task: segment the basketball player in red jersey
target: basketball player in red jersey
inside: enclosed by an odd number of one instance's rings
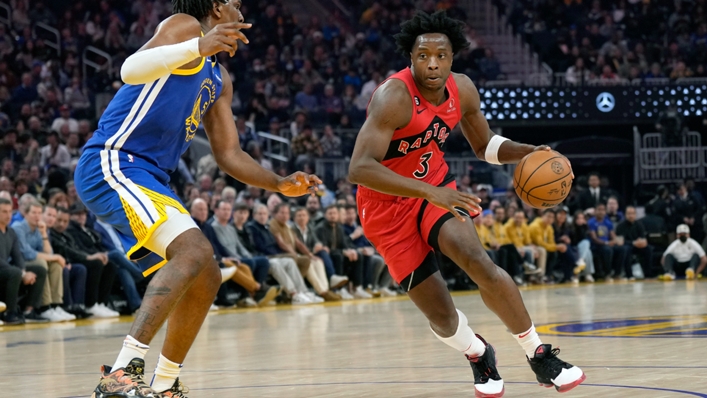
[[[503,397],[503,382],[497,371],[494,348],[471,330],[464,314],[456,308],[439,271],[434,252],[440,252],[454,261],[478,284],[483,301],[502,320],[526,353],[527,359],[540,384],[565,393],[586,379],[581,369],[558,359],[559,350],[541,342],[528,314],[518,290],[510,276],[492,262],[482,247],[470,217],[480,214],[479,199],[473,195],[457,192],[454,177],[449,175],[442,148],[448,136],[458,123],[477,156],[491,164],[516,163],[532,151],[549,149],[514,142],[493,134],[480,108],[480,97],[473,83],[467,76],[450,72],[454,53],[468,46],[463,33],[463,24],[440,13],[431,14],[421,13],[403,24],[396,40],[399,51],[411,58],[411,65],[382,83],[373,96],[368,108],[368,117],[358,136],[350,166],[350,181],[360,185],[357,198],[360,219],[366,236],[384,257],[392,275],[428,319],[432,331],[439,340],[465,354],[474,372],[476,397]]]

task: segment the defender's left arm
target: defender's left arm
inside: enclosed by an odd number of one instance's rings
[[[546,145],[538,147],[526,144],[518,143],[497,135],[490,130],[488,123],[480,108],[480,97],[476,87],[468,76],[454,73],[453,76],[458,87],[462,116],[460,124],[462,132],[472,147],[478,158],[492,164],[516,164],[526,155],[536,150],[550,150]]]
[[[283,178],[264,168],[241,149],[237,130],[231,108],[233,89],[230,77],[226,69],[221,65],[223,88],[220,96],[204,117],[204,125],[216,162],[222,170],[241,182],[275,192],[279,192],[285,195],[295,197],[316,191],[318,185],[322,183],[316,176],[298,172]]]

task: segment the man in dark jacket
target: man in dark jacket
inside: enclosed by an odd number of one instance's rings
[[[370,294],[363,289],[363,256],[359,255],[354,244],[345,232],[343,227],[339,220],[340,214],[336,205],[332,205],[326,208],[325,217],[325,221],[319,224],[315,230],[315,234],[325,247],[327,247],[334,264],[337,274],[342,274],[344,269],[354,285],[354,297],[359,298],[371,298]]]
[[[99,234],[93,230],[86,227],[87,209],[81,204],[74,204],[70,210],[70,220],[65,232],[72,237],[75,244],[74,248],[88,255],[95,255],[100,261],[88,261],[82,262],[87,268],[86,311],[96,317],[116,317],[121,314],[107,307],[114,280],[118,271],[118,267],[108,259],[108,254],[101,242]],[[59,214],[57,222],[63,217]]]
[[[616,236],[622,236],[624,241],[623,244],[627,249],[630,254],[626,258],[627,263],[626,266],[630,268],[632,253],[638,256],[645,278],[652,278],[656,276],[652,266],[653,246],[649,245],[647,241],[647,234],[642,223],[636,220],[636,209],[632,206],[627,206],[625,214],[625,220],[618,224],[616,231]]]
[[[30,310],[41,305],[41,301],[47,274],[46,268],[36,267],[30,270],[25,268],[24,258],[21,252],[20,243],[13,229],[9,227],[12,215],[12,202],[0,197],[0,284],[5,295],[1,297],[7,306],[3,319],[4,323],[10,325],[26,323],[23,313],[18,307],[19,290],[23,286],[27,286],[28,293],[26,301],[26,308]],[[30,312],[31,320],[38,322],[48,322],[38,317],[34,312]]]

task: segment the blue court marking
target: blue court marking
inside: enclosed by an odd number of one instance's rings
[[[409,385],[452,384],[461,384],[470,385],[470,381],[382,381],[378,382],[334,382],[318,383],[296,384],[255,385],[247,386],[215,387],[195,389],[190,389],[193,391],[213,391],[274,388],[303,387],[351,386],[372,385]],[[702,398],[707,398],[707,394],[698,392],[664,388],[623,385],[599,384],[587,384],[585,383],[576,388],[596,387],[625,389],[654,391],[674,393],[679,394]],[[505,384],[516,385],[530,385],[537,386],[537,382],[505,382]],[[83,396],[67,396],[59,398],[83,398]]]
[[[539,334],[570,337],[615,338],[637,337],[644,338],[707,338],[707,315],[692,315],[672,316],[663,316],[609,319],[588,321],[574,321],[553,323],[535,326]]]

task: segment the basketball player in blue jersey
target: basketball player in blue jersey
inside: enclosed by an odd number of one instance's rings
[[[182,364],[209,310],[222,280],[210,244],[197,227],[175,193],[169,187],[169,174],[176,169],[180,156],[185,152],[202,121],[216,160],[221,169],[242,182],[294,197],[312,193],[321,182],[317,177],[300,173],[282,178],[263,168],[240,149],[239,140],[231,109],[233,90],[229,74],[213,59],[215,54],[226,50],[233,57],[238,47],[238,40],[249,43],[241,30],[251,27],[243,22],[240,0],[173,0],[174,15],[161,23],[152,39],[123,64],[121,75],[125,83],[106,110],[93,137],[86,145],[75,174],[76,189],[85,205],[101,219],[113,225],[120,233],[130,258],[143,266],[145,276],[158,271],[147,288],[142,305],[114,365],[102,367],[102,377],[92,396],[96,398],[134,397],[143,398],[185,397],[185,390],[178,378]],[[164,344],[150,387],[144,381],[144,357],[155,334],[169,320]]]

